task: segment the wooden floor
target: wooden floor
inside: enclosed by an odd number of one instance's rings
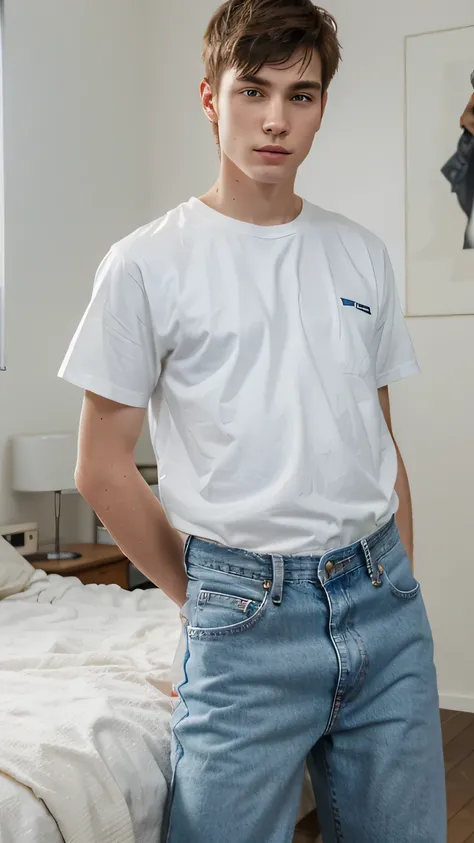
[[[448,843],[474,843],[474,715],[442,710],[441,714],[446,772],[448,818]],[[315,812],[298,824],[293,843],[319,843],[317,820]]]

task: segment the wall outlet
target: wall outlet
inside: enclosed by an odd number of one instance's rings
[[[12,525],[7,525],[0,527],[0,535],[7,541],[22,555],[26,555],[32,553],[36,553],[38,549],[38,528],[35,522]]]

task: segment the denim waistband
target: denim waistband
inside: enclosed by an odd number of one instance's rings
[[[393,515],[389,522],[372,534],[348,546],[328,551],[324,555],[286,556],[275,554],[262,554],[225,546],[190,536],[186,542],[185,561],[187,573],[196,567],[213,569],[223,572],[273,582],[277,579],[282,582],[309,581],[323,585],[329,580],[365,564],[374,584],[380,583],[380,575],[377,562],[392,549],[399,540],[399,533]]]

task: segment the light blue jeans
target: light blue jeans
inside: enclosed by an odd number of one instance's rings
[[[179,701],[172,718],[172,779],[164,825],[165,843],[292,843],[306,759],[310,770],[324,843],[446,843],[446,804],[441,733],[432,637],[421,593],[393,520],[367,539],[318,558],[264,555],[227,548],[193,538],[187,542],[185,560],[189,584],[185,607],[187,643]]]

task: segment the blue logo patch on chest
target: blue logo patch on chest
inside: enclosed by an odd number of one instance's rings
[[[353,307],[370,315],[371,315],[371,308],[367,305],[356,302],[353,300],[341,297],[341,301],[344,306]]]

